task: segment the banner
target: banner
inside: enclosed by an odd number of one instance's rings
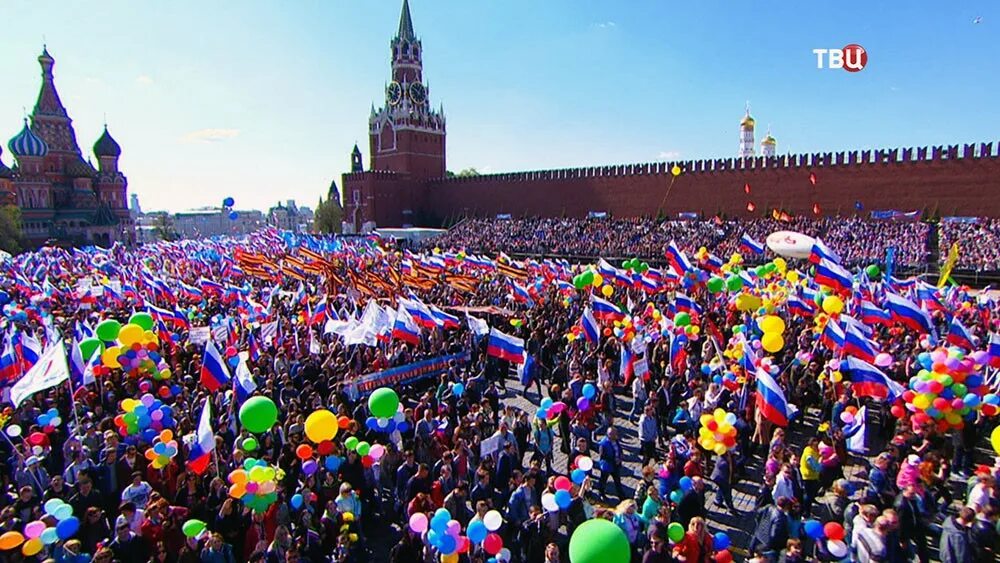
[[[896,210],[873,210],[871,213],[871,218],[878,220],[901,220],[916,221],[920,219],[922,212],[918,210],[907,212]]]
[[[197,327],[191,327],[189,334],[189,343],[199,346],[204,346],[209,340],[211,333],[210,327],[205,326],[201,326]]]
[[[940,220],[941,223],[953,223],[972,224],[976,224],[980,223],[980,218],[976,217],[960,216],[949,216],[947,217],[942,217]]]
[[[425,378],[436,377],[445,372],[450,361],[456,361],[460,367],[471,360],[470,352],[461,353],[441,356],[388,369],[383,371],[370,373],[359,377],[356,381],[359,390],[363,393],[368,393],[380,387],[410,384]]]
[[[48,347],[39,358],[37,363],[10,388],[10,399],[15,408],[35,393],[51,388],[69,379],[69,370],[64,347],[62,341],[57,341]]]

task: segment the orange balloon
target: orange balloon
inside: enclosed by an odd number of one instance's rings
[[[296,452],[297,457],[303,461],[307,460],[311,458],[313,454],[313,450],[311,446],[307,444],[302,444],[297,447]]]

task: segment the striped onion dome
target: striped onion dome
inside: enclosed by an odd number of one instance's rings
[[[13,171],[9,168],[0,160],[0,179],[9,179],[13,177]],[[0,147],[0,155],[2,155],[2,147]]]
[[[48,148],[46,144],[43,140],[33,133],[28,125],[27,119],[25,119],[23,130],[9,141],[8,146],[11,152],[18,157],[44,157],[48,152]]]
[[[104,131],[93,147],[94,154],[99,157],[119,157],[121,154],[121,149],[119,145],[108,132],[107,126],[105,126]]]

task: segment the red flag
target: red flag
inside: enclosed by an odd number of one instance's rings
[[[817,183],[817,177],[815,173],[811,172],[809,176],[809,180],[811,184],[811,185],[815,186]]]
[[[747,203],[746,208],[748,212],[754,212],[756,208],[755,204],[751,201]]]
[[[745,183],[744,187],[744,191],[746,194],[750,194],[751,192],[751,188],[749,183]]]

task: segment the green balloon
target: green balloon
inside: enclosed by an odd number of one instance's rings
[[[88,338],[81,341],[79,345],[81,356],[85,362],[92,358],[95,352],[102,353],[105,348],[103,342],[98,338]]]
[[[621,264],[622,268],[625,269],[629,269],[630,267],[631,261],[629,260],[624,260]]]
[[[731,292],[736,292],[742,289],[743,285],[743,279],[736,275],[730,275],[726,280],[726,285],[727,289]]]
[[[876,278],[882,273],[878,265],[873,264],[866,267],[865,271],[869,278]]]
[[[244,428],[253,433],[261,433],[267,431],[274,425],[277,420],[278,414],[278,409],[272,400],[263,396],[254,396],[245,402],[241,407],[239,411],[239,419]]]
[[[631,549],[627,538],[621,528],[610,521],[603,519],[598,518],[585,521],[575,530],[571,538],[569,548],[570,563],[628,563],[631,559]]]
[[[393,389],[386,387],[375,390],[369,398],[368,405],[372,416],[379,418],[392,418],[396,413],[399,406],[399,397]]]
[[[649,264],[645,262],[641,262],[639,265],[639,272],[642,273],[647,273],[650,268]]]
[[[677,326],[688,326],[691,322],[691,318],[689,314],[685,312],[680,312],[675,315],[674,320],[674,324]]]
[[[206,523],[197,519],[190,519],[185,522],[182,527],[182,530],[185,536],[190,538],[195,537],[202,533],[207,527]]]
[[[762,266],[758,266],[754,269],[754,273],[755,273],[757,277],[763,277],[766,273],[765,268]]]
[[[706,284],[708,289],[712,293],[717,293],[721,291],[725,288],[726,284],[722,278],[713,276],[714,277],[710,278]]]
[[[668,526],[668,535],[669,539],[675,542],[679,541],[684,538],[685,532],[684,528],[681,523],[674,522]]]
[[[138,325],[145,331],[153,330],[154,325],[154,319],[149,313],[143,312],[138,312],[130,316],[129,323]]]
[[[588,270],[582,274],[581,273],[581,277],[584,282],[584,287],[588,286],[593,284],[594,278],[594,271]]]
[[[587,284],[585,282],[582,275],[578,275],[573,278],[573,283],[574,287],[581,290],[585,288]]]
[[[350,451],[354,450],[359,446],[359,441],[357,437],[351,436],[346,439],[344,444],[346,448]]]
[[[258,443],[256,439],[252,437],[250,437],[243,440],[241,445],[243,450],[248,451],[255,451],[258,447]]]
[[[95,332],[98,338],[103,341],[108,342],[114,341],[117,337],[121,328],[121,324],[117,321],[113,319],[108,319],[98,324],[95,330]]]
[[[367,441],[362,441],[357,444],[356,449],[358,455],[363,456],[367,455],[370,451],[371,446]]]

